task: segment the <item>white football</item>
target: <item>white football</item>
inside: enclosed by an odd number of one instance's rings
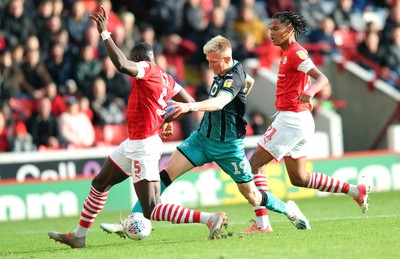
[[[145,218],[143,214],[138,212],[134,212],[122,221],[122,225],[124,229],[126,236],[133,240],[142,240],[146,238],[146,237],[150,235],[152,229],[152,225],[150,220],[146,218]]]

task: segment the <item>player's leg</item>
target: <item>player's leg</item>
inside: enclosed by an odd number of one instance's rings
[[[227,227],[228,223],[228,217],[226,213],[222,212],[212,213],[189,209],[183,207],[179,205],[173,204],[158,204],[156,206],[151,214],[151,220],[158,221],[168,221],[174,224],[189,223],[200,223],[205,225],[210,229],[209,239],[217,239],[224,238],[223,229]]]
[[[156,206],[151,215],[151,220],[162,221],[169,221],[173,223],[201,223],[207,225],[210,231],[209,239],[221,238],[223,234],[223,228],[227,226],[227,214],[223,212],[211,213],[187,209],[175,204],[160,204]],[[207,161],[202,146],[204,143],[197,134],[192,134],[189,138],[184,141],[171,156],[168,161],[165,170],[167,173],[169,181],[173,181],[180,176],[190,170],[195,166],[201,166]]]
[[[166,168],[160,172],[161,185],[160,196],[164,192],[167,187],[177,178],[186,172],[192,169],[194,166],[186,157],[182,155],[181,151],[179,150],[174,151],[170,157],[167,162]],[[142,212],[142,207],[139,201],[137,201],[132,209],[132,213],[135,212]]]
[[[322,192],[341,193],[347,194],[353,198],[361,208],[362,212],[365,213],[368,209],[368,198],[369,186],[362,182],[357,185],[350,184],[344,181],[341,181],[319,172],[305,172],[306,164],[306,158],[304,157],[296,159],[289,157],[284,158],[288,174],[292,184],[295,186],[316,189]]]
[[[158,182],[149,182],[149,181],[145,179],[145,180],[139,182],[135,184],[134,185],[135,191],[138,197],[139,202],[143,211],[143,215],[148,219],[150,219],[150,216],[152,211],[156,205],[161,203],[160,194],[160,183]]]
[[[93,178],[89,194],[85,200],[81,214],[79,224],[73,232],[68,233],[52,232],[48,232],[49,237],[57,241],[65,244],[73,248],[81,248],[85,247],[85,243],[86,237],[91,226],[98,214],[103,208],[107,199],[109,190],[112,186],[125,180],[128,176],[121,171],[109,158],[107,158],[99,174]]]

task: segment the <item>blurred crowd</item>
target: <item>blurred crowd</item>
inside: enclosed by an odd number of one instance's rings
[[[156,56],[156,62],[175,78],[197,100],[205,99],[214,76],[205,63],[202,47],[209,39],[220,34],[231,40],[234,50],[234,58],[241,61],[251,58],[259,60],[259,67],[271,68],[279,61],[281,50],[273,45],[269,38],[268,27],[269,19],[275,12],[285,10],[294,11],[304,16],[308,23],[308,32],[297,40],[306,45],[312,55],[346,55],[399,89],[400,67],[400,1],[386,0],[171,0],[123,0],[119,1],[101,0],[0,0],[0,152],[20,152],[38,150],[71,149],[116,144],[126,137],[125,111],[132,80],[116,70],[108,56],[95,25],[88,15],[103,6],[109,17],[108,29],[117,46],[129,57],[130,51],[137,41],[146,41],[153,46]],[[175,135],[169,140],[177,140],[188,136],[200,120],[201,114],[197,113],[175,124]],[[248,134],[263,134],[268,121],[261,111],[252,111],[249,116]]]

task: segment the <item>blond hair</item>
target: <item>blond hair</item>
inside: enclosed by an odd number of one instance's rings
[[[218,35],[209,40],[204,46],[203,49],[204,54],[207,54],[211,52],[215,52],[219,54],[230,56],[232,56],[232,47],[230,41],[226,38],[220,35]]]

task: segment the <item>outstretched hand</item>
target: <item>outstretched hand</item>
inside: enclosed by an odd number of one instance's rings
[[[166,121],[170,121],[174,120],[179,116],[184,113],[190,112],[189,111],[190,108],[188,103],[184,103],[178,102],[171,100],[168,101],[167,112]]]
[[[103,6],[101,6],[101,9],[102,13],[98,12],[90,14],[90,17],[96,22],[97,26],[98,32],[101,33],[106,30],[107,30],[108,20],[108,15],[107,15],[105,10]]]

